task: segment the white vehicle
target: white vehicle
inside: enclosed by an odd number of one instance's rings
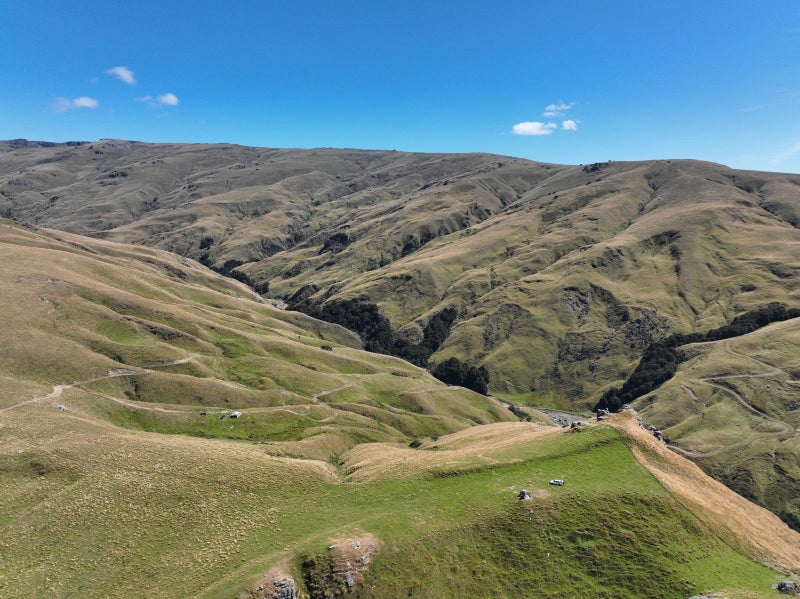
[[[564,484],[565,484],[563,479],[553,479],[549,481],[549,484],[555,486],[564,486]]]

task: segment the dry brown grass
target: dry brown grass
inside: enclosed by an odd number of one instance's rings
[[[449,388],[423,370],[393,357],[369,354],[353,347],[361,344],[355,335],[342,328],[274,308],[241,283],[219,276],[198,264],[160,250],[130,246],[0,220],[0,245],[4,258],[0,265],[3,318],[0,336],[4,356],[0,366],[0,409],[51,391],[52,385],[87,382],[120,367],[136,371],[124,376],[85,385],[86,390],[136,410],[154,412],[147,404],[164,404],[177,415],[202,408],[242,409],[265,419],[283,412],[263,409],[292,404],[321,404],[322,416],[313,415],[295,428],[292,441],[300,441],[301,429],[317,419],[321,428],[328,422],[382,433],[373,440],[402,439],[407,435],[454,431],[479,421],[512,420],[513,415],[499,403],[463,389]],[[304,443],[284,453],[294,457],[330,458],[356,443],[356,436],[347,433],[329,444]],[[323,405],[344,402],[373,406],[365,416]],[[298,420],[308,415],[308,410],[298,410]]]
[[[349,481],[363,482],[449,470],[453,471],[519,462],[524,454],[524,445],[534,443],[546,436],[562,433],[560,429],[530,423],[509,422],[484,425],[441,436],[436,440],[427,439],[416,450],[404,445],[385,443],[360,444],[342,456],[342,465]]]
[[[759,561],[773,568],[800,572],[800,534],[792,530],[771,512],[748,501],[704,473],[698,466],[668,449],[651,434],[639,426],[633,414],[624,412],[613,417],[608,421],[622,433],[639,461],[700,520],[711,524],[725,540],[739,544],[745,541],[751,543],[750,553]]]

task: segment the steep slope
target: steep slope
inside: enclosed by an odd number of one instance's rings
[[[628,376],[651,343],[675,333],[705,332],[725,324],[743,313],[776,302],[791,308],[800,307],[800,175],[739,171],[704,162],[677,160],[561,166],[488,155],[415,154],[350,150],[276,150],[223,145],[150,144],[107,140],[71,146],[8,141],[0,149],[0,212],[77,232],[172,250],[244,280],[264,296],[289,302],[293,307],[352,326],[361,324],[367,348],[398,354],[423,365],[465,364],[489,381],[489,392],[510,401],[568,409],[587,409]],[[646,417],[689,451],[706,470],[797,524],[790,500],[798,476],[790,465],[800,454],[791,407],[776,415],[786,426],[777,462],[770,442],[753,444],[745,459],[734,458],[751,425],[719,435],[708,418],[697,424],[698,435],[716,437],[715,460],[674,430],[690,396],[674,383],[663,389],[658,411],[645,410]],[[790,406],[796,390],[788,383],[736,391],[745,403]],[[776,365],[795,349],[791,336],[779,335],[760,359]],[[738,356],[718,353],[714,374],[738,373]],[[763,481],[747,482],[758,464],[771,463]],[[699,390],[732,400],[734,395],[705,384]]]
[[[87,238],[4,220],[0,224],[2,299],[0,338],[0,595],[4,597],[56,596],[107,597],[228,597],[261,594],[265,579],[293,575],[297,589],[319,595],[347,588],[348,571],[338,570],[336,545],[369,547],[369,568],[360,573],[359,595],[484,596],[592,594],[601,597],[637,597],[646,585],[665,598],[718,590],[730,597],[768,597],[775,582],[798,576],[800,535],[720,486],[705,494],[708,480],[693,470],[694,503],[639,465],[669,461],[673,475],[686,476],[686,461],[676,455],[664,456],[647,435],[622,419],[580,430],[517,422],[470,425],[513,418],[498,402],[459,388],[446,387],[422,370],[392,357],[362,352],[352,332],[273,307],[245,286],[166,252]],[[741,530],[702,507],[725,497],[757,524]],[[516,499],[521,487],[531,490],[531,502]],[[546,484],[554,476],[568,480],[563,488]]]
[[[462,389],[445,387],[424,371],[394,358],[362,352],[358,338],[343,328],[272,307],[245,286],[218,275],[200,265],[162,251],[110,243],[3,221],[0,227],[3,326],[0,330],[2,351],[0,408],[7,412],[34,396],[48,400],[71,388],[95,394],[109,417],[119,424],[139,429],[278,443],[274,451],[301,455],[308,451],[327,459],[361,439],[402,439],[416,435],[444,433],[476,423],[515,417],[497,402]],[[235,422],[221,417],[235,410],[243,413]],[[170,404],[170,409],[154,409],[154,404]]]
[[[346,150],[274,150],[222,145],[145,144],[109,140],[76,146],[37,147],[30,143],[0,153],[0,209],[9,215],[71,231],[159,247],[205,262],[249,281],[263,294],[307,305],[353,298],[379,307],[403,343],[420,343],[429,318],[451,307],[458,313],[450,335],[432,361],[454,357],[489,368],[492,391],[525,400],[593,404],[607,384],[624,378],[649,342],[671,332],[686,332],[716,327],[743,311],[773,301],[798,305],[800,176],[737,171],[718,165],[689,161],[661,161],[564,167],[488,155],[434,155]]]
[[[800,318],[773,324],[746,335],[715,342],[692,344],[681,348],[688,358],[669,382],[636,402],[646,421],[660,428],[673,446],[737,492],[773,510],[796,529],[800,529],[800,437],[797,432],[800,425],[800,403],[797,398],[800,390]]]

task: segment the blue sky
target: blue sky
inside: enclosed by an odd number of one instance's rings
[[[220,2],[120,1],[0,1],[0,139],[23,138],[58,141],[117,138],[147,141],[224,142],[273,147],[348,147],[451,152],[491,152],[559,163],[694,157],[740,168],[800,172],[800,4],[796,1],[594,1],[304,0]]]

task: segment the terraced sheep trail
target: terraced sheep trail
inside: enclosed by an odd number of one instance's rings
[[[5,408],[0,409],[0,413],[16,409],[23,406],[58,398],[67,390],[78,388],[104,398],[132,408],[166,412],[179,412],[150,406],[143,406],[139,404],[94,391],[89,391],[83,388],[84,385],[115,378],[158,372],[152,368],[139,368],[135,369],[123,368],[111,369],[106,375],[68,384],[57,384],[53,386],[53,390],[48,394],[21,401]],[[187,363],[197,358],[196,354],[158,365],[158,367],[168,367]]]

